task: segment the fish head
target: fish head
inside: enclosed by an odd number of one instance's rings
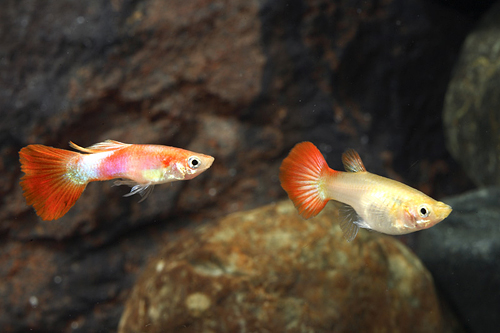
[[[426,200],[420,200],[412,203],[406,207],[405,215],[406,215],[407,224],[412,226],[416,230],[420,230],[429,228],[442,221],[451,213],[452,209],[450,206],[442,202],[436,201],[431,198],[426,198]]]
[[[195,177],[203,172],[209,168],[210,168],[214,161],[214,157],[208,155],[200,154],[192,154],[183,161],[186,165],[186,179],[191,179]]]
[[[182,155],[178,159],[175,163],[171,163],[168,169],[168,176],[173,178],[176,180],[188,180],[194,178],[205,171],[210,168],[214,160],[214,157],[206,155],[200,153],[196,153],[189,151],[184,151]]]

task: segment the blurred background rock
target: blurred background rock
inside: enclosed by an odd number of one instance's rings
[[[161,252],[163,246],[193,233],[198,226],[209,225],[225,215],[258,207],[286,198],[278,179],[279,165],[295,142],[312,140],[324,154],[332,168],[342,169],[340,154],[348,147],[357,149],[369,171],[402,181],[438,199],[498,181],[498,84],[498,37],[498,4],[490,9],[492,1],[399,0],[385,1],[227,1],[93,0],[66,2],[53,0],[4,0],[0,12],[0,180],[0,326],[6,331],[116,331],[127,297],[149,257]],[[137,198],[121,198],[130,189],[110,186],[111,182],[91,183],[75,206],[60,220],[42,223],[25,203],[18,181],[21,176],[17,151],[27,144],[38,143],[67,149],[68,140],[85,146],[110,138],[129,143],[154,143],[181,147],[215,156],[213,168],[194,180],[159,186],[147,200],[139,204]],[[447,298],[465,329],[478,332],[466,313],[458,311],[459,303]],[[401,240],[417,248],[426,231]]]

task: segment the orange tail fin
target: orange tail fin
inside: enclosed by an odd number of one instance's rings
[[[20,157],[21,169],[25,174],[21,179],[20,185],[23,188],[24,194],[28,204],[33,206],[40,217],[44,220],[50,220],[57,219],[65,215],[78,199],[85,188],[87,183],[77,171],[71,168],[71,160],[80,155],[79,153],[40,145],[30,145],[21,149],[19,153]]]
[[[285,158],[280,168],[280,180],[282,186],[302,216],[307,219],[315,216],[322,210],[329,200],[324,194],[321,185],[322,181],[327,176],[335,172],[335,171],[329,168],[321,152],[310,142],[303,142],[298,144],[292,149],[287,158]]]

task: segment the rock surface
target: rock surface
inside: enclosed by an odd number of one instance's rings
[[[461,54],[447,92],[444,113],[444,119],[449,149],[452,154],[463,166],[469,176],[479,186],[500,185],[500,95],[498,89],[500,82],[500,2],[496,3],[489,11],[474,30],[467,37],[462,49]]]
[[[234,213],[214,225],[196,229],[179,240],[168,243],[148,265],[132,291],[120,323],[119,332],[345,332],[425,332],[442,332],[447,326],[443,319],[431,276],[418,259],[403,244],[391,237],[363,230],[351,244],[344,240],[338,224],[338,209],[333,202],[315,219],[306,221],[299,217],[289,200],[246,212]]]
[[[448,78],[462,40],[474,21],[466,11],[458,12],[435,1],[414,0],[364,1],[214,0],[167,1],[159,0],[85,0],[69,2],[54,0],[3,0],[0,17],[0,263],[0,328],[13,332],[40,331],[59,332],[116,330],[126,297],[144,263],[167,239],[176,239],[186,225],[198,225],[233,212],[250,209],[284,198],[277,176],[280,163],[294,144],[302,140],[315,141],[334,168],[341,168],[340,153],[350,146],[358,149],[370,171],[401,180],[438,198],[470,188],[471,183],[445,150],[440,113]],[[72,210],[59,221],[41,222],[23,198],[18,183],[21,176],[18,151],[31,142],[67,149],[68,140],[86,146],[107,139],[136,143],[152,143],[176,146],[214,155],[217,161],[208,172],[189,182],[158,186],[147,200],[138,204],[139,198],[121,198],[130,188],[111,188],[110,182],[90,184]]]
[[[460,320],[470,332],[496,332],[500,326],[500,292],[500,267],[499,263],[500,253],[500,188],[494,187],[475,191],[447,199],[445,201],[455,209],[446,221],[428,230],[425,235],[418,237],[415,251],[432,273],[436,282],[437,287],[441,290],[453,309],[455,309]]]

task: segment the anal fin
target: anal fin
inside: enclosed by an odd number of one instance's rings
[[[353,240],[356,236],[359,230],[360,226],[365,224],[363,220],[357,213],[352,206],[340,202],[341,206],[339,212],[340,220],[341,218],[340,226],[343,233],[344,238],[349,242]]]
[[[131,190],[128,194],[123,195],[125,196],[123,197],[128,197],[133,195],[139,193],[142,198],[139,202],[141,202],[145,200],[153,190],[154,186],[154,184],[149,183],[143,184],[139,184],[131,180],[126,180],[121,179],[123,180],[116,180],[113,185],[114,186],[127,185],[133,188]]]

